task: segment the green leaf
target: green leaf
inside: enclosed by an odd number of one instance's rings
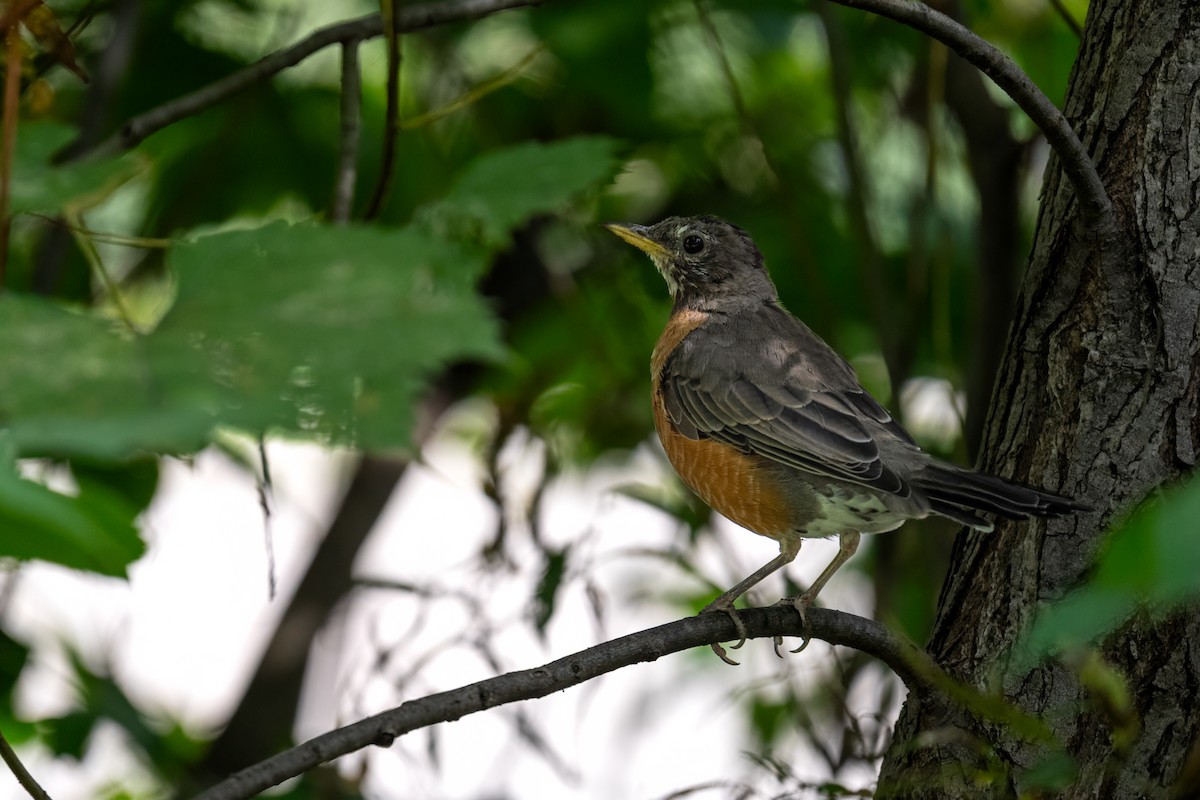
[[[494,359],[502,355],[495,318],[472,289],[487,264],[483,253],[454,246],[415,229],[336,228],[278,223],[256,230],[214,234],[173,249],[168,258],[179,276],[178,300],[145,344],[163,396],[179,408],[204,407],[226,424],[254,432],[272,430],[309,435],[323,441],[380,448],[408,445],[416,399],[427,378],[444,364],[461,359]]]
[[[171,407],[164,405],[160,386],[137,340],[118,332],[109,321],[72,311],[40,298],[7,293],[0,297],[0,423],[7,425],[13,446],[23,455],[83,455],[103,460],[140,452],[187,452],[199,449],[214,419],[201,407]]]
[[[1053,750],[1034,765],[1017,776],[1017,782],[1024,797],[1030,791],[1046,792],[1061,792],[1070,786],[1077,778],[1078,768],[1074,760],[1063,750]]]
[[[157,488],[159,475],[159,461],[153,457],[144,457],[123,463],[101,462],[92,462],[76,459],[71,462],[71,469],[81,493],[90,494],[93,487],[100,487],[122,498],[128,508],[139,514],[148,507]]]
[[[28,660],[30,650],[28,646],[14,639],[4,632],[0,630],[0,730],[12,741],[11,728],[2,726],[13,719],[13,691]]]
[[[199,743],[191,739],[176,725],[165,719],[152,719],[142,713],[120,685],[112,677],[92,671],[77,652],[69,650],[68,654],[73,672],[73,681],[78,689],[80,707],[64,716],[37,723],[47,745],[57,754],[81,758],[86,754],[88,741],[97,724],[106,720],[119,726],[158,774],[168,782],[177,780],[185,763],[193,760],[199,751]]]
[[[39,737],[38,727],[34,723],[15,717],[9,712],[0,712],[0,731],[4,732],[5,737],[11,745],[18,746],[31,742],[37,741]]]
[[[154,332],[136,337],[98,318],[72,312],[41,299],[10,294],[0,298],[0,420],[9,426],[12,443],[22,455],[78,456],[104,461],[147,452],[184,453],[202,448],[213,425],[224,424],[256,433],[272,430],[307,435],[319,440],[380,448],[408,445],[417,396],[434,370],[459,359],[497,359],[502,353],[495,319],[473,289],[487,262],[483,252],[462,249],[414,229],[388,230],[278,225],[255,230],[214,234],[175,248],[169,257],[179,276],[178,300]]]
[[[778,742],[782,734],[793,731],[797,725],[796,697],[789,691],[781,700],[775,701],[759,695],[752,695],[747,711],[751,728],[760,747],[768,750]]]
[[[25,122],[19,127],[16,138],[13,173],[10,187],[12,213],[31,212],[49,213],[62,209],[73,201],[89,196],[102,196],[131,177],[138,169],[137,157],[128,155],[113,159],[87,160],[56,166],[51,163],[54,154],[78,135],[71,127],[47,122]]]
[[[422,210],[421,216],[436,225],[442,224],[459,233],[475,233],[488,247],[502,246],[507,240],[509,232],[534,215],[558,211],[578,194],[612,178],[618,167],[616,140],[604,137],[579,137],[546,144],[531,142],[479,156],[459,175],[447,195],[439,202]]]
[[[124,576],[128,565],[143,553],[144,545],[132,523],[135,511],[117,495],[99,487],[92,487],[73,498],[55,492],[37,483],[20,478],[10,470],[0,468],[0,555],[26,560],[38,559],[113,576]]]
[[[1136,603],[1132,592],[1115,588],[1089,586],[1070,594],[1041,611],[1018,645],[1018,659],[1012,666],[1019,671],[1027,670],[1044,657],[1080,647],[1098,639],[1106,632],[1113,629],[1127,618]]]
[[[1147,504],[1114,530],[1102,551],[1094,580],[1096,585],[1128,590],[1136,594],[1144,603],[1155,606],[1169,606],[1200,595],[1200,572],[1195,568],[1200,562],[1200,538],[1196,534],[1196,520],[1200,518],[1200,478],[1194,478],[1187,484]]]
[[[534,624],[539,634],[544,636],[546,627],[553,616],[556,607],[559,591],[566,576],[567,559],[570,551],[569,547],[560,550],[550,549],[543,551],[545,562],[542,574],[534,593]]]
[[[83,758],[86,744],[98,719],[94,714],[82,711],[76,711],[57,718],[44,720],[38,725],[42,730],[44,742],[56,756],[67,756],[79,761]]]

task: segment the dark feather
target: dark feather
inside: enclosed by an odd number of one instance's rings
[[[664,366],[660,386],[666,408],[679,433],[692,438],[709,437],[741,447],[789,467],[907,497],[911,488],[881,457],[877,436],[891,436],[892,418],[860,388],[852,369],[800,322],[778,307],[764,306],[758,310],[697,328],[684,340]],[[733,357],[735,341],[754,344],[760,351]],[[905,433],[900,441],[911,442]]]
[[[1060,516],[1077,511],[1089,510],[1088,506],[1071,499],[999,477],[961,469],[951,465],[932,462],[914,477],[914,484],[929,497],[934,510],[957,519],[942,509],[949,506],[959,509],[970,509],[991,512],[1012,519],[1021,520],[1033,516]]]

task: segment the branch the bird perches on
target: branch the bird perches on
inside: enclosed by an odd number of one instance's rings
[[[508,673],[453,690],[411,700],[395,708],[319,736],[240,771],[197,796],[194,800],[237,800],[247,798],[331,760],[372,745],[387,747],[398,737],[415,730],[502,705],[546,696],[629,665],[652,661],[677,652],[734,638],[734,623],[726,614],[702,614],[617,638],[535,668]],[[955,684],[919,647],[896,634],[879,622],[840,611],[818,608],[809,610],[807,629],[791,607],[749,608],[738,612],[749,638],[803,636],[857,649],[886,663],[905,683],[910,691],[927,697]]]

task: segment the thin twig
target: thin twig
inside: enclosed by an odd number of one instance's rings
[[[4,29],[6,49],[6,69],[3,104],[3,143],[0,152],[0,290],[4,286],[6,279],[11,222],[10,208],[12,171],[19,105],[20,72],[23,48],[16,19],[10,21]]]
[[[260,470],[260,478],[256,481],[259,504],[263,522],[263,531],[268,583],[268,599],[273,602],[277,595],[276,561],[272,525],[273,516],[272,509],[274,502],[273,485],[265,443],[265,434],[260,434],[258,438],[258,451]]]
[[[34,800],[51,800],[49,794],[41,787],[24,766],[7,740],[0,731],[0,756],[15,776],[20,784]]]
[[[411,130],[430,125],[475,103],[490,94],[514,82],[520,75],[545,49],[543,45],[538,45],[532,49],[519,61],[502,72],[484,81],[445,105],[413,117],[401,120],[400,124],[401,130]]]
[[[175,241],[168,238],[135,237],[97,231],[81,225],[77,225],[60,218],[36,212],[26,212],[27,216],[37,218],[49,224],[77,234],[83,235],[97,242],[134,248],[149,249],[164,249],[173,245]]]
[[[372,745],[387,747],[401,734],[509,703],[546,696],[623,667],[654,660],[679,651],[735,638],[734,625],[727,614],[702,614],[609,641],[537,668],[510,673],[453,690],[410,701],[396,708],[327,733],[242,770],[197,796],[196,800],[242,800],[333,759]],[[887,663],[915,693],[924,695],[942,692],[949,680],[923,651],[873,620],[827,609],[810,609],[807,613],[810,628],[805,629],[793,609],[785,607],[746,609],[738,612],[750,638],[807,635],[863,651]]]
[[[1072,31],[1076,36],[1082,38],[1082,28],[1069,11],[1061,0],[1050,0],[1052,6],[1059,14],[1065,23]]]
[[[897,398],[908,371],[907,365],[900,355],[906,348],[903,340],[912,337],[912,327],[905,318],[900,325],[897,318],[906,306],[894,302],[893,293],[888,286],[886,272],[871,226],[869,187],[861,156],[856,128],[851,111],[852,84],[850,51],[836,13],[827,5],[817,4],[817,14],[825,33],[829,56],[831,87],[836,115],[837,140],[843,155],[847,179],[846,205],[869,302],[869,308],[882,349],[893,397]]]
[[[360,135],[361,79],[358,55],[360,40],[349,40],[342,45],[342,69],[340,115],[341,137],[339,151],[339,162],[336,175],[334,195],[330,216],[333,223],[345,223],[350,219],[353,203],[356,182]]]
[[[698,19],[705,31],[724,77],[743,135],[757,143],[763,163],[772,183],[777,187],[780,183],[779,175],[767,152],[765,144],[754,120],[746,104],[727,54],[719,31],[705,7],[704,0],[693,0]]]
[[[93,240],[79,231],[86,229],[82,222],[82,218],[78,210],[69,207],[63,210],[72,235],[95,276],[123,323],[130,332],[135,334],[139,332],[118,285],[106,268]]]
[[[384,33],[387,43],[387,70],[385,120],[380,170],[374,191],[364,216],[366,220],[374,219],[380,214],[391,187],[394,175],[400,125],[399,95],[400,91],[401,63],[400,37],[397,28],[397,17],[400,10],[400,0],[382,0]]]
[[[734,73],[718,29],[712,20],[703,0],[694,0],[693,4],[697,13],[697,18],[709,39],[726,83],[737,115],[745,134],[758,137]]]
[[[65,32],[66,37],[72,37],[83,30],[97,14],[99,4],[98,0],[88,0],[85,4],[77,13],[75,18]]]
[[[872,12],[909,26],[944,43],[953,51],[988,75],[1037,125],[1062,162],[1063,168],[1080,198],[1083,212],[1091,227],[1101,235],[1103,241],[1111,242],[1116,235],[1112,203],[1087,151],[1062,113],[1015,63],[995,47],[953,19],[921,3],[910,0],[830,0],[838,4]]]
[[[330,45],[352,41],[364,41],[383,35],[383,26],[380,14],[373,14],[320,29],[299,42],[270,54],[256,62],[203,88],[166,103],[129,120],[107,140],[85,154],[90,155],[109,155],[134,147],[150,135],[172,124],[216,105],[235,94],[268,79]],[[467,21],[516,8],[539,6],[551,0],[449,0],[445,2],[431,2],[405,7],[397,19],[397,32],[406,33],[455,22]]]

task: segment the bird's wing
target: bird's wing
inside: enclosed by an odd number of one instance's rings
[[[909,436],[859,384],[853,370],[817,336],[781,309],[766,308],[760,312],[737,316],[725,322],[701,326],[686,337],[663,366],[659,385],[666,411],[676,429],[689,439],[712,438],[793,468],[903,496],[911,494],[911,486],[881,458],[880,442],[890,438],[889,444],[920,452]]]

